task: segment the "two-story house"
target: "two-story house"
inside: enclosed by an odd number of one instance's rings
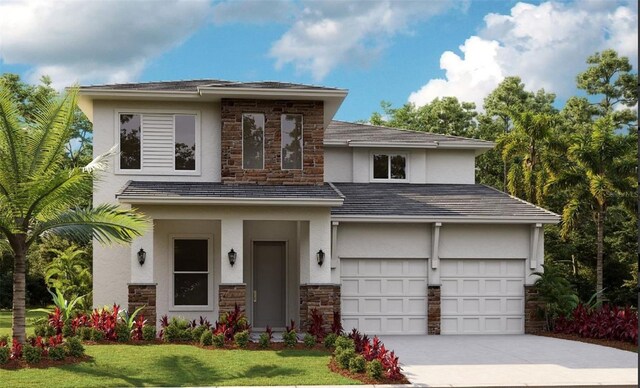
[[[543,225],[558,222],[557,215],[489,187],[474,183],[475,157],[494,147],[493,142],[336,121],[332,120],[348,92],[343,89],[275,82],[244,83],[213,80],[184,81],[86,86],[80,90],[80,106],[94,124],[94,153],[98,155],[119,144],[111,169],[94,187],[94,203],[116,203],[137,208],[151,219],[151,228],[128,247],[106,247],[96,243],[93,250],[94,306],[116,303],[130,308],[145,305],[144,316],[155,322],[160,315],[214,318],[238,305],[245,309],[253,328],[283,328],[291,318],[305,327],[314,308],[323,314],[327,326],[339,311],[346,330],[356,327],[369,334],[415,334],[522,333],[533,324],[530,298],[533,272],[543,270]]]

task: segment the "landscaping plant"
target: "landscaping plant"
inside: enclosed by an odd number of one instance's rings
[[[250,335],[248,330],[244,330],[244,331],[236,333],[234,336],[234,341],[237,346],[241,348],[245,348],[248,344]]]
[[[214,334],[213,337],[213,345],[218,348],[223,348],[225,344],[225,335],[223,334]]]
[[[638,311],[628,306],[624,308],[610,307],[607,303],[600,308],[589,308],[583,304],[579,304],[572,312],[569,316],[561,316],[555,320],[555,332],[566,334],[575,334],[581,337],[598,339],[617,340],[631,343],[637,345],[638,343]]]
[[[316,339],[313,335],[309,333],[305,333],[303,340],[304,345],[308,348],[313,348],[316,344],[317,340]]]
[[[361,355],[358,355],[350,359],[349,364],[349,371],[353,373],[361,373],[365,371],[366,362],[365,358]]]
[[[296,345],[298,341],[297,334],[295,327],[295,321],[291,320],[289,325],[285,327],[285,331],[282,336],[283,337],[283,341],[286,347],[292,348]]]
[[[375,380],[380,380],[383,376],[383,369],[382,364],[379,359],[375,359],[369,362],[368,361],[366,368],[367,376]]]
[[[42,357],[42,349],[36,346],[32,346],[28,344],[27,343],[24,347],[23,354],[24,359],[27,363],[32,364],[36,364],[40,362]]]
[[[145,325],[142,330],[143,339],[146,341],[154,341],[156,338],[156,328],[152,325]]]
[[[10,350],[6,344],[1,346],[0,347],[0,365],[6,364],[10,359]]]
[[[317,339],[318,342],[321,342],[326,334],[326,333],[323,327],[323,317],[316,308],[311,310],[311,319],[308,332]]]
[[[202,346],[212,346],[213,344],[213,334],[211,330],[205,330],[201,335],[199,342]]]
[[[61,345],[57,345],[49,348],[48,355],[48,357],[52,360],[56,361],[60,361],[64,359],[65,357],[65,350],[63,346]]]
[[[271,343],[271,339],[269,334],[265,332],[260,334],[258,342],[260,348],[265,349],[269,348],[269,347]]]
[[[341,320],[341,316],[339,311],[335,311],[333,314],[333,321],[331,327],[331,332],[337,335],[337,336],[342,335],[344,331],[343,328]]]
[[[85,354],[85,350],[82,344],[80,339],[76,337],[72,337],[67,339],[66,340],[65,345],[67,354],[72,357],[77,357],[75,358],[81,357]]]
[[[338,337],[339,336],[334,333],[329,333],[324,339],[324,344],[325,348],[329,349],[335,346],[335,342]]]

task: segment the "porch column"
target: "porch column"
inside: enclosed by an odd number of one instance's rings
[[[441,327],[441,284],[439,268],[440,260],[440,238],[442,223],[436,221],[431,228],[431,241],[430,264],[428,268],[427,297],[427,334],[434,335],[439,335]]]
[[[234,310],[236,303],[243,311],[246,307],[246,285],[243,279],[243,220],[233,217],[221,219],[221,282],[219,286],[218,300],[219,314]],[[236,254],[236,259],[233,265],[230,263],[229,254],[232,249]]]
[[[128,286],[128,304],[127,308],[130,313],[140,307],[144,307],[141,312],[149,322],[156,322],[156,284],[154,274],[154,221],[150,220],[148,229],[145,234],[133,240],[130,249],[130,255],[131,277]],[[144,263],[140,265],[139,255],[143,249],[144,253]]]
[[[311,218],[308,223],[301,223],[300,238],[301,253],[300,262],[300,327],[304,330],[308,330],[311,322],[311,314],[313,310],[317,310],[323,318],[323,325],[327,331],[333,321],[333,314],[340,311],[340,284],[331,284],[331,268],[332,250],[331,242],[332,226],[329,212],[325,215]],[[321,266],[318,262],[318,254],[320,250],[324,253],[324,261]]]

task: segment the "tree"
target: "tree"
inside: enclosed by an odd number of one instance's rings
[[[49,287],[57,289],[64,295],[65,299],[72,300],[82,296],[88,295],[91,291],[92,281],[91,271],[88,262],[87,253],[76,245],[72,245],[63,250],[53,249],[51,250],[55,257],[53,261],[46,267],[45,280]]]
[[[13,337],[21,342],[25,342],[25,259],[29,250],[38,239],[58,235],[85,241],[93,237],[102,243],[127,242],[140,235],[146,226],[146,218],[134,210],[122,209],[113,205],[99,205],[92,208],[82,208],[77,206],[85,196],[90,196],[94,174],[105,167],[107,155],[99,156],[83,168],[69,166],[65,161],[65,146],[75,133],[72,126],[77,99],[77,89],[72,89],[59,99],[49,95],[35,102],[29,116],[22,115],[10,89],[0,84],[0,243],[12,253],[14,264],[13,289]]]
[[[568,188],[569,195],[562,211],[562,235],[566,238],[570,231],[578,227],[581,216],[589,213],[596,225],[596,291],[598,295],[598,302],[602,300],[606,218],[608,209],[614,204],[622,202],[631,202],[624,198],[638,189],[635,175],[637,163],[637,132],[634,128],[635,113],[626,107],[631,107],[637,104],[637,74],[632,74],[628,58],[619,56],[611,49],[588,57],[589,68],[577,76],[577,85],[593,98],[601,95],[600,101],[590,102],[586,99],[573,99],[570,106],[572,110],[568,116],[573,119],[574,134],[567,154],[568,162],[550,182]]]

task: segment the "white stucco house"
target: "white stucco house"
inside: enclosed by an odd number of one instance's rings
[[[153,221],[150,230],[127,247],[93,245],[94,305],[146,306],[143,314],[153,321],[163,314],[195,318],[202,315],[214,319],[237,304],[245,309],[253,328],[282,328],[292,319],[305,326],[314,307],[322,313],[328,326],[339,311],[346,331],[354,327],[369,334],[486,334],[523,333],[534,326],[531,298],[532,272],[541,271],[544,256],[543,225],[558,222],[558,215],[488,187],[474,183],[475,158],[493,147],[493,142],[336,121],[332,120],[348,92],[343,89],[275,82],[242,83],[216,80],[183,81],[87,86],[80,88],[80,106],[94,124],[94,154],[102,154],[118,143],[120,152],[103,179],[95,183],[93,203],[115,203],[140,209]]]

